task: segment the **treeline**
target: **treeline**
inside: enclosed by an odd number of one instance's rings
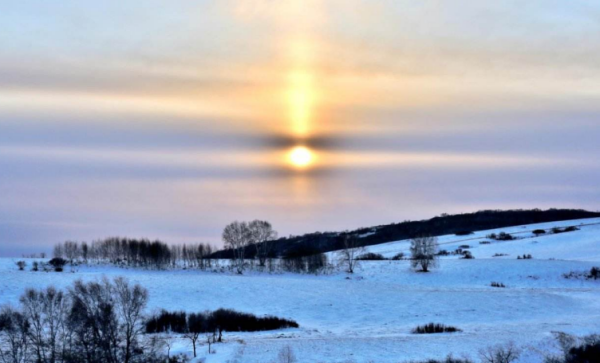
[[[69,241],[55,245],[53,252],[53,258],[63,258],[72,263],[80,262],[89,263],[107,263],[131,267],[140,267],[163,268],[173,266],[207,268],[211,265],[212,246],[208,244],[194,244],[170,245],[158,240],[137,239],[112,237],[90,243]]]
[[[152,317],[146,323],[145,328],[146,334],[171,333],[176,333],[181,334],[186,337],[191,341],[195,358],[196,354],[196,346],[201,334],[206,334],[208,344],[222,342],[222,335],[224,331],[235,332],[251,332],[275,330],[287,328],[299,328],[298,323],[292,320],[284,319],[272,316],[258,317],[252,314],[243,313],[228,309],[219,309],[212,312],[208,312],[193,313],[189,314],[183,311],[177,312],[171,312],[164,310]]]
[[[503,228],[512,226],[579,219],[600,217],[600,213],[582,210],[566,209],[552,209],[546,210],[534,209],[532,210],[487,210],[470,213],[451,215],[444,214],[428,220],[418,221],[406,221],[399,223],[358,229],[353,231],[335,232],[318,232],[297,236],[292,236],[280,238],[269,243],[269,249],[273,255],[284,257],[288,255],[310,254],[323,253],[343,249],[346,238],[351,237],[357,238],[362,246],[367,246],[400,240],[411,239],[422,235],[436,236],[492,229]],[[214,252],[212,257],[219,258],[233,258],[235,250],[229,249]],[[253,256],[256,250],[255,246],[247,246],[243,252],[245,256]]]
[[[222,238],[225,244],[225,249],[215,251],[207,244],[169,245],[159,240],[135,239],[114,237],[90,243],[68,241],[55,246],[53,255],[71,262],[109,263],[121,266],[155,268],[180,267],[201,268],[212,267],[217,259],[227,259],[232,261],[229,267],[241,273],[248,267],[256,267],[273,271],[279,269],[285,271],[310,273],[323,271],[329,266],[324,252],[344,250],[348,240],[356,241],[356,248],[399,240],[412,239],[421,236],[435,236],[451,234],[462,234],[473,231],[500,228],[519,225],[587,218],[600,217],[600,213],[582,210],[552,209],[546,211],[535,209],[533,210],[512,210],[504,211],[490,210],[473,213],[453,215],[445,215],[422,221],[406,221],[401,223],[360,229],[352,231],[317,233],[279,238],[269,222],[257,220],[249,222],[232,222],[224,228]]]
[[[221,336],[223,331],[234,332],[248,332],[267,331],[288,328],[299,328],[298,323],[292,320],[280,318],[273,316],[258,317],[252,314],[244,313],[229,309],[219,309],[212,312],[204,312],[193,314],[188,314],[185,312],[173,312],[163,311],[147,321],[146,328],[146,333],[156,333],[172,331],[178,333],[187,333],[195,323],[195,329],[201,333],[211,333],[216,332]]]

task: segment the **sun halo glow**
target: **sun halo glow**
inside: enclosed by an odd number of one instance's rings
[[[314,160],[314,155],[312,151],[308,148],[304,146],[296,146],[290,150],[288,156],[288,160],[294,167],[302,169],[306,168],[312,164]]]

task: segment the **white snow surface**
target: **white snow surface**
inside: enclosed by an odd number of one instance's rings
[[[480,232],[467,236],[443,236],[439,238],[440,248],[450,251],[462,245],[470,245],[475,260],[466,260],[453,256],[441,258],[438,268],[427,274],[411,271],[409,261],[362,261],[360,268],[352,275],[339,271],[325,276],[250,272],[240,276],[230,273],[189,270],[154,271],[139,269],[125,269],[107,266],[80,266],[62,273],[18,271],[15,265],[16,259],[0,259],[0,303],[15,304],[26,287],[41,288],[50,285],[67,289],[75,279],[91,280],[106,277],[123,276],[146,287],[150,293],[149,311],[161,309],[195,311],[213,310],[222,307],[262,315],[273,315],[297,320],[301,328],[257,333],[224,333],[225,343],[213,345],[217,353],[208,355],[206,346],[200,347],[197,361],[253,363],[276,362],[279,350],[288,344],[293,350],[299,363],[328,362],[401,362],[434,358],[441,359],[452,353],[455,357],[470,357],[478,361],[478,351],[483,348],[512,341],[525,350],[519,362],[542,362],[544,354],[557,352],[552,333],[559,331],[580,335],[600,333],[600,280],[566,280],[561,274],[573,271],[587,271],[594,266],[600,266],[600,218],[512,227]],[[417,335],[410,333],[415,326],[431,322],[447,324],[463,329],[461,333]],[[399,252],[407,252],[410,241],[399,241],[369,247],[368,251],[391,257]],[[520,240],[480,244],[490,232],[516,232]],[[579,231],[533,237],[531,230],[549,227],[579,226]],[[176,350],[191,355],[191,347],[182,339]],[[516,260],[517,255],[532,254],[532,260]],[[506,288],[490,287],[492,281],[504,283]],[[491,257],[495,254],[508,254],[503,257]]]

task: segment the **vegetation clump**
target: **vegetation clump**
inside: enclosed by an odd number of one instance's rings
[[[510,241],[515,239],[515,237],[510,234],[503,232],[498,233],[500,234],[493,233],[486,236],[487,238],[499,241]]]
[[[232,332],[251,332],[275,330],[287,328],[299,328],[298,323],[292,320],[285,319],[272,316],[258,317],[252,314],[239,312],[234,310],[226,309],[219,309],[212,312],[203,312],[195,314],[188,314],[185,312],[171,312],[163,310],[158,314],[148,319],[145,325],[145,331],[150,334],[154,333],[171,332],[184,334],[192,328],[191,323],[195,321],[201,322],[197,329],[201,333],[229,331]]]
[[[572,271],[568,273],[563,274],[563,277],[569,279],[591,279],[595,280],[600,279],[600,267],[592,267],[589,272],[580,272]]]
[[[402,252],[400,252],[398,253],[392,257],[392,260],[403,260],[405,258],[405,254]]]
[[[431,323],[419,326],[418,326],[412,330],[412,334],[425,334],[446,333],[460,332],[463,331],[453,326],[449,326],[442,324],[434,323]]]
[[[55,272],[62,272],[64,268],[68,261],[60,257],[54,257],[56,258],[52,258],[48,263],[49,265],[53,267]]]
[[[24,270],[27,265],[27,263],[25,261],[21,260],[19,261],[17,261],[16,264],[19,270],[22,271]]]

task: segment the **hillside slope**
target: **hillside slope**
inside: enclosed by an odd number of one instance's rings
[[[535,209],[533,210],[510,210],[504,211],[490,210],[471,213],[452,215],[444,215],[421,221],[407,221],[394,224],[363,228],[352,231],[336,232],[318,232],[297,236],[281,238],[273,242],[273,255],[278,256],[303,256],[332,251],[342,248],[344,239],[349,236],[359,238],[363,247],[412,238],[421,235],[441,236],[466,231],[478,231],[538,223],[572,220],[600,217],[600,213],[582,210],[562,209],[555,209],[543,210]],[[212,255],[216,258],[232,258],[232,250],[221,250]],[[246,248],[245,255],[251,258],[257,252],[254,247]]]

